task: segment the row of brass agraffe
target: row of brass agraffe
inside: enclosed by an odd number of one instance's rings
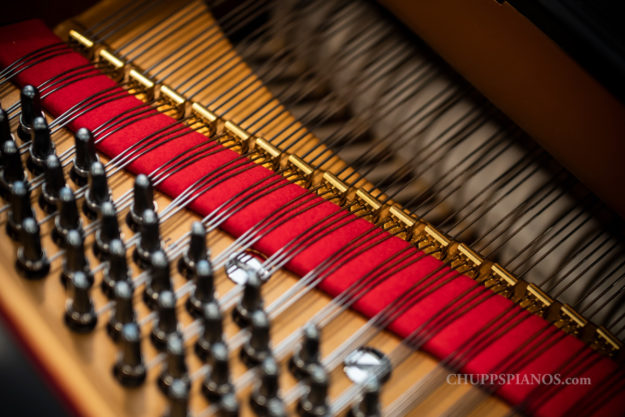
[[[166,85],[154,82],[136,66],[117,57],[106,45],[97,43],[75,30],[70,30],[68,36],[69,44],[104,69],[107,74],[124,85],[129,92],[167,114],[183,121],[191,128],[246,156],[290,180],[341,206],[358,216],[367,219],[392,234],[410,243],[424,252],[439,259],[459,273],[469,276],[485,287],[508,298],[531,313],[539,315],[567,333],[577,336],[593,348],[609,356],[618,356],[621,352],[622,343],[603,326],[598,326],[583,317],[572,307],[551,298],[536,285],[515,277],[498,264],[485,260],[464,244],[452,240],[425,221],[392,202],[382,202],[364,189],[348,185],[332,173],[312,166],[296,155],[280,150],[264,138],[252,135],[231,121],[225,120],[199,103],[190,101]]]

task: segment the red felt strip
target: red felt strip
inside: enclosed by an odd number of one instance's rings
[[[354,304],[356,309],[371,317],[399,298],[412,287],[423,281],[448,282],[431,292],[425,283],[418,287],[426,290],[415,295],[419,301],[393,322],[390,328],[402,337],[408,336],[425,323],[447,313],[449,303],[462,296],[460,303],[479,293],[482,301],[469,309],[429,340],[422,348],[442,360],[479,336],[484,327],[504,312],[507,321],[523,318],[518,324],[474,354],[464,367],[464,371],[480,374],[490,373],[504,360],[508,366],[521,365],[518,376],[557,373],[558,369],[589,352],[581,341],[571,336],[549,339],[556,340],[534,359],[527,355],[542,348],[523,345],[526,340],[540,337],[550,325],[543,319],[528,313],[501,296],[494,295],[466,276],[456,274],[435,258],[421,254],[401,239],[385,235],[375,246],[336,270],[320,284],[321,289],[334,296],[340,294],[353,283],[375,271],[385,268],[395,253],[410,254],[417,262],[404,262],[401,267]],[[364,232],[377,227],[365,220],[352,218],[349,223],[316,242],[292,259],[286,267],[302,277]],[[0,63],[4,68],[31,51],[58,42],[58,38],[39,21],[33,20],[0,28]],[[592,386],[572,385],[558,390],[536,409],[529,403],[531,412],[540,416],[559,416],[569,412],[578,400],[588,395],[618,368],[613,361],[590,353],[597,360],[580,375],[591,377]],[[258,199],[233,215],[223,224],[223,228],[237,237],[290,201],[308,192],[296,184],[288,184],[276,191]],[[343,209],[332,203],[312,197],[313,201],[320,203],[266,235],[255,245],[266,254],[274,253],[318,221]],[[205,216],[231,197],[248,188],[262,178],[273,177],[283,182],[273,172],[249,162],[245,172],[222,182],[195,200],[190,208]],[[159,188],[174,198],[190,185],[239,157],[235,152],[224,149],[168,177]],[[172,123],[173,119],[165,115],[156,114],[109,135],[98,144],[98,150],[112,158],[142,138]],[[59,116],[78,102],[115,85],[108,77],[100,75],[61,88],[44,99],[44,107],[55,116]],[[188,130],[184,135],[140,157],[128,168],[135,173],[149,173],[181,152],[207,140],[203,135]],[[53,58],[22,72],[13,80],[20,85],[31,84],[36,86],[64,71],[89,62],[76,52]],[[73,130],[83,126],[92,129],[140,104],[139,100],[129,96],[101,106],[72,120],[68,127]],[[531,381],[527,384],[507,383],[497,393],[512,404],[521,404],[537,385]],[[619,415],[625,408],[625,395],[615,395],[597,408],[595,415]],[[518,349],[524,354],[518,356],[509,356]],[[523,358],[531,358],[524,364]]]

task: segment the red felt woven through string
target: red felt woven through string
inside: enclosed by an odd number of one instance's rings
[[[480,293],[483,301],[464,312],[426,343],[423,349],[442,360],[469,342],[478,338],[485,326],[501,314],[510,322],[523,317],[520,323],[478,350],[464,366],[463,371],[481,374],[490,373],[501,362],[510,357],[515,358],[511,365],[536,350],[543,350],[538,357],[523,365],[518,375],[549,374],[589,352],[582,342],[571,336],[549,339],[557,341],[529,349],[525,343],[544,334],[551,325],[538,316],[531,315],[501,296],[492,294],[467,276],[456,274],[435,258],[421,254],[403,240],[383,234],[376,245],[336,270],[319,285],[321,289],[335,297],[359,279],[390,265],[393,254],[411,255],[417,262],[404,262],[404,267],[391,275],[355,303],[354,308],[371,318],[399,298],[416,283],[433,279],[446,283],[430,293],[415,296],[420,300],[391,324],[390,329],[405,338],[429,320],[444,315],[453,300],[469,291],[469,297]],[[558,390],[536,409],[529,402],[530,412],[542,416],[559,416],[571,411],[576,402],[588,395],[617,369],[615,362],[592,353],[594,362],[577,375],[591,378],[593,385],[571,385]],[[372,223],[349,216],[353,221],[324,237],[294,257],[286,266],[301,277],[366,231],[376,228]],[[39,21],[34,20],[0,28],[0,64],[5,67],[32,51],[60,40]],[[231,216],[221,227],[237,237],[291,200],[310,192],[295,184],[287,184],[278,190],[256,200]],[[311,196],[316,205],[262,237],[255,247],[267,254],[272,254],[307,230],[313,224],[343,209],[333,203]],[[247,161],[247,169],[242,173],[223,181],[196,199],[190,207],[201,215],[209,214],[222,203],[266,176],[285,182],[268,169]],[[46,110],[57,117],[81,101],[105,89],[115,87],[115,82],[103,75],[98,75],[58,89],[43,100]],[[175,122],[170,117],[155,112],[152,116],[132,124],[107,136],[98,145],[98,149],[109,157],[113,157],[148,135]],[[240,156],[226,148],[168,177],[158,189],[174,198],[192,184]],[[187,129],[185,134],[141,156],[127,168],[134,173],[149,173],[185,150],[207,141],[204,136]],[[89,63],[77,53],[69,53],[47,60],[19,73],[13,80],[20,85],[31,84],[37,86],[63,71]],[[82,127],[93,129],[140,104],[136,98],[129,96],[100,106],[72,120],[67,126],[72,130]],[[521,404],[537,385],[531,381],[527,384],[505,384],[497,393],[513,405]],[[596,415],[618,415],[625,409],[625,395],[615,395],[597,407]],[[509,356],[516,351],[524,352],[521,356]]]

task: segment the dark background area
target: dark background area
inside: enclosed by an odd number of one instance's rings
[[[4,318],[0,316],[0,404],[2,404],[2,415],[14,417],[29,417],[34,416],[57,417],[71,417],[72,415],[44,378],[31,359],[22,350],[18,342],[10,331]]]
[[[506,1],[523,14],[547,35],[551,38],[568,54],[574,59],[618,98],[625,103],[625,37],[625,8],[622,1],[604,0],[497,0],[501,2]]]
[[[0,25],[4,25],[34,18],[38,18],[44,20],[48,26],[52,27],[65,20],[82,12],[98,2],[97,0],[19,0],[3,2],[2,11],[0,14]]]

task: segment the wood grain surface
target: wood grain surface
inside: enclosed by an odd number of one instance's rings
[[[149,371],[146,383],[138,389],[123,389],[113,378],[111,369],[118,350],[106,333],[105,324],[111,313],[111,305],[98,288],[103,272],[97,272],[92,293],[97,311],[101,312],[97,327],[91,334],[77,335],[67,330],[62,318],[67,295],[59,280],[62,256],[53,262],[50,274],[41,282],[31,282],[19,277],[14,268],[16,247],[3,232],[0,242],[1,307],[31,351],[80,415],[105,417],[124,416],[161,416],[166,409],[164,397],[157,389],[156,382],[163,362],[147,338],[154,319],[140,300],[141,286],[135,290],[136,305],[144,336],[142,345]],[[184,51],[183,45],[207,30],[213,30],[221,39],[215,46],[167,80],[168,85],[177,85],[189,74],[194,73],[220,51],[229,51],[225,59],[238,61],[227,75],[215,80],[195,96],[199,102],[210,102],[235,85],[242,78],[250,76],[250,69],[242,61],[214,23],[209,13],[205,11],[192,25],[161,42],[154,52],[143,55],[135,63],[144,69],[175,50]],[[410,415],[429,416],[440,415],[470,390],[480,399],[472,415],[505,415],[508,407],[498,399],[484,396],[469,385],[448,385],[443,378]],[[394,370],[383,390],[382,403],[388,404],[405,394],[409,388],[438,367],[437,361],[422,352],[415,352]],[[305,324],[310,317],[330,302],[327,295],[314,291],[272,321],[272,342],[274,346]],[[183,8],[180,1],[171,1],[163,4],[106,42],[113,48],[138,35],[155,22],[170,16],[165,26],[204,6],[200,1]],[[345,311],[322,330],[322,357],[326,356],[366,323],[365,317],[351,311]],[[204,416],[209,405],[199,391],[205,365],[191,352],[195,336],[187,340],[187,361],[193,379],[191,409],[194,416]],[[279,105],[277,109],[264,117],[274,119],[263,128],[262,135],[276,143],[301,126]],[[257,79],[250,88],[262,87],[225,114],[228,119],[241,121],[252,112],[260,113],[259,104],[273,102],[269,93]],[[56,32],[64,38],[68,27],[78,24],[87,27],[110,11],[125,7],[120,2],[105,1],[79,17],[58,27]],[[190,223],[200,217],[185,209],[160,226],[166,242],[171,242],[190,229]],[[267,305],[292,286],[299,279],[287,271],[279,271],[262,289]],[[330,399],[337,399],[351,384],[339,366],[331,370]],[[400,340],[392,334],[381,330],[368,344],[388,354],[400,344]],[[119,173],[109,178],[114,197],[118,197],[131,188],[133,179],[128,173]],[[209,236],[209,244],[214,257],[233,241],[233,237],[217,230]],[[235,286],[220,269],[216,274],[216,290],[221,297]],[[71,132],[61,131],[53,137],[59,153],[73,145]],[[281,360],[281,391],[287,394],[296,383]],[[238,348],[230,351],[234,382],[247,370],[238,359]],[[50,221],[41,227],[48,256],[53,256],[58,250],[50,239]],[[193,322],[183,306],[186,296],[178,299],[178,318],[184,330]],[[239,330],[231,321],[229,313],[224,311],[226,339],[232,339]],[[294,146],[301,152],[316,144],[318,140],[309,133]],[[243,415],[253,415],[247,406],[250,387],[237,393],[243,407]],[[17,100],[18,93],[15,89],[1,100],[4,107]],[[166,207],[171,200],[156,192],[158,208]],[[228,101],[235,95],[244,96],[246,91],[233,91],[215,102]],[[338,169],[343,163],[334,158],[326,163],[327,169]],[[182,59],[186,52],[160,65],[170,66]],[[186,280],[176,273],[173,281],[178,289]],[[123,234],[127,240],[133,233],[124,225]],[[93,236],[87,236],[87,247],[91,246]],[[2,215],[2,227],[6,221],[6,210]],[[92,257],[91,264],[94,268],[98,263]],[[139,274],[133,264],[133,277]],[[45,216],[38,210],[38,220]],[[292,413],[295,404],[287,405]],[[38,196],[38,191],[33,194],[33,202]],[[201,71],[209,73],[213,67]]]

